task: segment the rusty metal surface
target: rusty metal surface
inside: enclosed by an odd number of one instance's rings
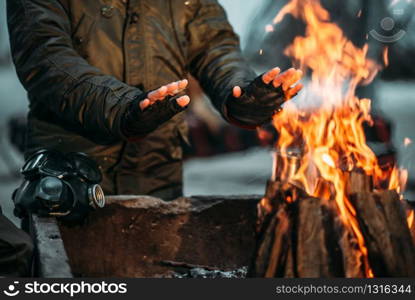
[[[255,246],[256,207],[260,196],[232,197],[203,197],[181,198],[171,202],[165,202],[159,199],[147,197],[119,196],[108,199],[106,207],[92,214],[85,225],[74,227],[60,226],[66,250],[75,276],[124,277],[169,277],[175,269],[160,263],[166,260],[185,262],[191,264],[209,266],[220,269],[236,269],[248,265]]]
[[[57,224],[54,219],[34,217],[35,236],[38,249],[39,269],[39,276],[46,277],[98,276],[105,277],[173,277],[188,278],[186,268],[173,266],[165,263],[167,261],[180,262],[181,265],[196,266],[203,266],[203,272],[209,272],[201,277],[222,276],[220,270],[240,270],[250,262],[255,242],[256,205],[261,196],[244,196],[226,197],[222,196],[182,198],[172,202],[165,202],[157,198],[130,196],[108,197],[106,208],[93,214],[85,225],[70,228]],[[412,230],[415,239],[415,221]]]
[[[71,278],[73,277],[69,262],[61,236],[60,231],[55,218],[41,218],[33,215],[33,223],[34,237],[37,249],[36,251],[37,269],[37,276],[45,278]]]

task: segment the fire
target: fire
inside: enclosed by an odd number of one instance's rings
[[[386,46],[383,50],[383,58],[384,64],[385,66],[389,66],[389,48],[387,47]]]
[[[260,204],[267,212],[271,212],[272,210],[272,208],[268,202],[266,198],[262,198],[264,199],[261,199]]]
[[[370,83],[382,67],[367,57],[368,47],[359,48],[346,38],[340,28],[334,23],[330,22],[330,15],[318,0],[291,0],[274,19],[275,24],[281,22],[288,13],[306,23],[306,35],[296,37],[292,45],[287,48],[285,54],[293,59],[294,63],[303,70],[304,74],[309,74],[310,80],[305,86],[304,92],[296,99],[285,103],[284,110],[275,116],[273,122],[280,136],[276,146],[279,153],[288,158],[292,148],[301,150],[301,164],[296,174],[286,173],[279,174],[282,179],[302,186],[307,193],[316,197],[324,195],[335,202],[344,225],[352,229],[358,242],[367,277],[374,277],[368,262],[368,253],[364,239],[355,217],[356,213],[346,194],[347,172],[359,170],[372,177],[376,188],[388,188],[401,192],[403,182],[407,176],[394,167],[381,167],[374,153],[367,145],[363,124],[373,122],[370,115],[371,103],[370,99],[359,99],[356,95],[356,88],[361,85]],[[323,179],[332,189],[324,191],[317,189],[318,181]],[[386,49],[383,54],[386,65],[388,54]]]
[[[415,212],[412,210],[409,214],[407,220],[409,229],[410,228],[412,228],[414,222]]]
[[[388,189],[391,190],[396,190],[400,195],[404,192],[408,179],[409,173],[408,175],[408,170],[405,169],[399,170],[395,167],[393,173],[392,171],[391,176],[389,180],[389,184]]]
[[[329,157],[331,156],[327,154],[323,154],[322,157],[322,159],[325,163],[333,168],[337,167],[336,166],[335,163],[331,157]]]

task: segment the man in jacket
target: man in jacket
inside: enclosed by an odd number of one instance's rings
[[[8,22],[13,57],[19,78],[28,92],[30,103],[28,138],[26,156],[42,148],[51,148],[65,152],[70,151],[85,152],[99,164],[104,176],[102,186],[107,194],[146,194],[169,200],[182,195],[182,143],[187,143],[187,129],[182,112],[191,101],[183,92],[187,85],[186,76],[190,73],[197,79],[220,113],[230,122],[246,128],[254,128],[270,121],[280,108],[281,103],[293,97],[300,89],[301,72],[292,68],[283,74],[276,68],[258,77],[247,65],[241,54],[239,40],[227,20],[225,12],[216,0],[103,0],[89,1],[67,0],[8,0],[7,4]]]

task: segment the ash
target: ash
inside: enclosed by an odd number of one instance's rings
[[[224,271],[216,270],[212,271],[201,268],[195,268],[191,269],[184,273],[181,273],[175,272],[172,277],[175,278],[196,278],[215,279],[226,278],[231,279],[235,279],[246,278],[247,274],[247,267],[243,267],[238,269],[230,271]]]

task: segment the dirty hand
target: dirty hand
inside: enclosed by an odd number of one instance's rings
[[[188,84],[188,80],[182,80],[180,81],[171,83],[167,85],[161,87],[149,93],[146,98],[139,103],[141,110],[143,111],[150,106],[154,104],[158,101],[163,101],[169,96],[175,96],[183,91],[187,88]],[[175,100],[180,107],[186,107],[190,102],[190,98],[187,96],[181,96]]]
[[[190,102],[190,97],[186,95],[181,96],[182,92],[187,88],[188,82],[187,80],[181,80],[181,81],[170,83],[148,93],[143,94],[134,101],[132,103],[125,115],[122,122],[122,133],[128,138],[139,138],[155,130],[161,125],[172,118],[177,114],[185,110],[188,106]]]
[[[292,68],[281,74],[280,68],[275,68],[258,77],[245,87],[234,86],[232,95],[226,104],[226,113],[232,119],[249,127],[257,127],[269,123],[274,115],[281,110],[281,105],[286,101],[292,98],[303,88],[302,84],[298,83],[302,76],[302,71]]]

